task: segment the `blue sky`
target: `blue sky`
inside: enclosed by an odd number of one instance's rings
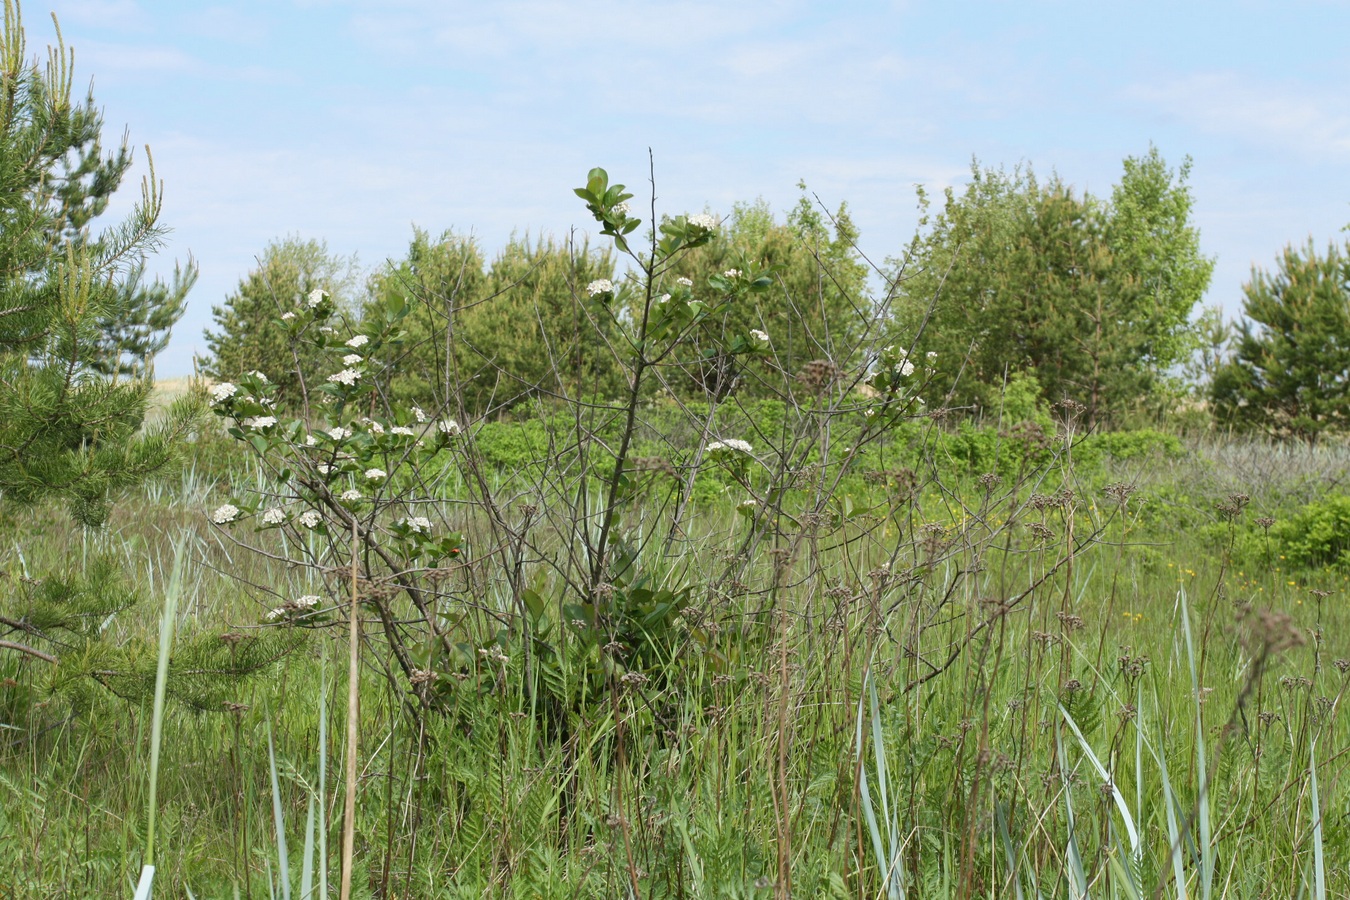
[[[904,2],[561,0],[276,0],[219,4],[135,0],[26,0],[23,9],[31,53],[52,39],[51,11],[76,53],[76,83],[91,82],[111,140],[126,130],[133,146],[150,145],[165,192],[164,222],[174,229],[158,270],[191,252],[201,265],[201,279],[157,371],[162,378],[189,373],[211,315],[271,239],[290,234],[319,239],[370,269],[404,252],[413,229],[472,231],[491,254],[515,231],[564,233],[589,221],[571,191],[596,164],[644,194],[651,148],[661,210],[729,212],[733,203],[763,197],[778,211],[792,206],[801,179],[830,206],[848,200],[868,255],[877,260],[899,252],[916,228],[915,184],[935,190],[965,182],[972,157],[987,165],[1028,164],[1102,196],[1119,177],[1122,159],[1156,145],[1174,166],[1189,154],[1202,248],[1218,260],[1207,301],[1236,314],[1251,265],[1269,266],[1286,242],[1341,240],[1350,215],[1350,2]],[[129,180],[123,205],[138,192]]]

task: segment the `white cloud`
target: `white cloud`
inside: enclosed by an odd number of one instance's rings
[[[1147,84],[1136,85],[1126,89],[1125,98],[1147,105],[1166,116],[1208,132],[1226,135],[1247,143],[1291,151],[1303,157],[1343,159],[1350,155],[1350,103],[1343,93],[1315,90],[1306,85],[1261,82],[1234,72],[1203,72]]]

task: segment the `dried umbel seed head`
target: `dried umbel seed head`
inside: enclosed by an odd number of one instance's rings
[[[426,684],[434,680],[436,676],[435,672],[429,669],[413,670],[410,679],[411,685],[418,686]]]
[[[1266,532],[1277,522],[1273,517],[1265,516],[1255,519],[1255,524]]]
[[[1062,628],[1070,633],[1084,627],[1084,621],[1080,616],[1069,614],[1061,611],[1056,613],[1056,618],[1060,621]]]
[[[527,519],[531,519],[539,512],[539,505],[532,503],[523,503],[519,505],[518,509],[521,516]]]
[[[1041,523],[1037,522],[1030,522],[1026,526],[1032,535],[1034,540],[1038,542],[1048,542],[1054,540],[1056,536],[1055,531]]]
[[[606,600],[610,599],[615,594],[615,588],[613,584],[601,582],[595,585],[592,589],[592,593],[597,599]]]
[[[1214,503],[1214,507],[1221,517],[1227,520],[1233,520],[1240,516],[1251,500],[1247,494],[1233,493],[1225,500]]]
[[[1103,490],[1103,493],[1114,502],[1122,506],[1126,505],[1130,496],[1134,494],[1137,490],[1137,485],[1131,483],[1121,482],[1117,482],[1106,486]]]
[[[1054,405],[1061,410],[1066,421],[1073,421],[1086,411],[1087,407],[1082,403],[1071,398],[1065,398]]]
[[[1117,716],[1123,722],[1132,721],[1137,717],[1138,711],[1136,707],[1132,704],[1126,704],[1117,712]]]
[[[1068,694],[1073,694],[1081,691],[1083,688],[1082,682],[1077,679],[1070,679],[1063,685],[1063,693]]]
[[[1309,592],[1315,598],[1320,601],[1331,595],[1333,592],[1328,590],[1316,589],[1310,589]]]
[[[988,491],[994,490],[1002,481],[1001,476],[992,472],[981,475],[978,480],[981,485]]]
[[[630,671],[624,674],[620,680],[624,686],[632,688],[640,688],[648,684],[650,679],[644,673]]]
[[[1338,658],[1333,661],[1333,666],[1343,675],[1350,671],[1350,659]]]
[[[1282,719],[1281,715],[1277,713],[1269,711],[1264,711],[1259,713],[1258,718],[1259,722],[1264,726],[1268,726]]]

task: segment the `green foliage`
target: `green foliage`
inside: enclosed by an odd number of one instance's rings
[[[1350,547],[1350,496],[1339,493],[1333,493],[1305,505],[1294,514],[1280,519],[1271,529],[1271,537],[1290,564],[1307,567],[1344,564]]]
[[[1331,245],[1320,255],[1310,241],[1302,250],[1286,246],[1273,273],[1257,269],[1244,287],[1243,319],[1239,325],[1230,358],[1216,369],[1211,387],[1215,417],[1221,424],[1309,441],[1350,426],[1350,249]]]
[[[17,3],[6,2],[0,52],[0,227],[0,445],[0,489],[7,503],[32,504],[50,496],[64,499],[76,520],[94,526],[106,519],[112,494],[169,463],[175,443],[192,426],[193,403],[178,404],[152,433],[140,434],[149,395],[148,359],[127,360],[124,356],[150,353],[159,340],[152,335],[180,314],[182,297],[138,289],[135,275],[161,240],[159,188],[152,173],[142,187],[142,197],[123,223],[95,234],[90,223],[104,210],[131,162],[126,146],[105,159],[100,142],[102,118],[90,97],[82,104],[72,102],[71,55],[61,43],[51,50],[45,70],[27,58]],[[105,372],[137,370],[132,379],[108,379]],[[110,323],[129,323],[125,334],[109,332]]]
[[[1199,253],[1197,230],[1190,220],[1189,161],[1174,173],[1153,148],[1145,158],[1129,158],[1109,201],[1078,194],[1057,178],[1041,184],[1029,168],[1008,172],[972,167],[972,180],[962,194],[947,190],[944,208],[930,221],[926,196],[920,195],[925,231],[917,235],[893,273],[900,292],[896,312],[897,339],[919,351],[936,351],[942,364],[924,394],[930,403],[992,410],[1007,374],[1025,369],[1035,374],[1046,401],[1072,399],[1085,407],[1088,423],[1120,421],[1172,390],[1170,372],[1190,356],[1194,343],[1190,313],[1208,283],[1213,263]]]
[[[823,360],[845,365],[873,310],[867,287],[867,271],[856,250],[858,233],[844,204],[827,220],[804,195],[783,221],[778,221],[765,201],[735,204],[731,215],[703,246],[678,258],[663,274],[662,290],[676,293],[677,278],[689,279],[694,298],[725,293],[733,283],[762,281],[751,294],[721,308],[720,314],[703,320],[679,362],[685,378],[668,378],[671,387],[684,396],[723,396],[736,389],[750,398],[781,395],[782,389],[773,374],[797,375],[810,361]],[[755,332],[766,334],[774,365],[768,373],[754,352],[763,343]]]
[[[217,381],[232,381],[249,372],[263,372],[277,384],[277,401],[285,408],[297,408],[330,371],[321,367],[322,356],[317,332],[294,327],[295,317],[315,291],[323,291],[339,311],[353,308],[358,271],[355,257],[347,258],[330,253],[325,242],[291,236],[268,243],[256,267],[240,282],[237,290],[211,312],[218,331],[204,333],[209,355],[197,361],[202,373]]]
[[[405,321],[408,335],[391,370],[390,393],[400,401],[472,414],[508,409],[526,400],[586,396],[612,397],[622,388],[616,353],[622,344],[620,323],[604,305],[589,298],[587,285],[614,277],[614,261],[609,251],[592,251],[588,243],[514,236],[486,269],[476,242],[447,231],[434,241],[424,232],[416,231],[406,257],[372,278],[370,305],[380,306],[389,297],[405,298],[413,309]]]

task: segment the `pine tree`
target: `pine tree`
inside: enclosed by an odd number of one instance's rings
[[[1311,241],[1304,248],[1286,247],[1273,273],[1255,269],[1244,289],[1243,319],[1238,325],[1231,357],[1217,368],[1210,389],[1217,421],[1227,426],[1264,431],[1274,436],[1316,441],[1321,434],[1350,428],[1350,244],[1342,249],[1331,243],[1321,255]]]
[[[116,492],[139,483],[171,462],[200,413],[200,403],[190,397],[173,405],[154,427],[144,427],[151,388],[150,357],[161,344],[160,335],[176,318],[193,269],[180,273],[177,289],[142,288],[140,277],[147,256],[162,244],[160,187],[152,173],[143,183],[140,201],[122,223],[98,232],[92,229],[132,162],[127,146],[105,156],[100,141],[102,118],[91,97],[72,102],[72,56],[58,37],[43,67],[27,59],[18,4],[5,0],[0,49],[0,511],[8,515],[45,500],[63,500],[77,524],[90,528],[104,523]],[[115,571],[93,565],[87,571],[28,582],[11,572],[9,585],[0,588],[0,648],[47,660],[92,640],[93,613],[119,609],[126,599]]]
[[[289,236],[270,243],[258,259],[258,266],[240,280],[238,288],[219,306],[213,307],[213,317],[218,330],[205,332],[209,355],[198,360],[200,372],[218,381],[234,381],[247,372],[260,371],[277,386],[278,403],[296,409],[321,373],[316,370],[323,355],[315,348],[312,335],[295,332],[283,317],[294,313],[312,291],[321,290],[329,294],[340,311],[351,309],[358,275],[357,260],[330,253],[325,242]]]

